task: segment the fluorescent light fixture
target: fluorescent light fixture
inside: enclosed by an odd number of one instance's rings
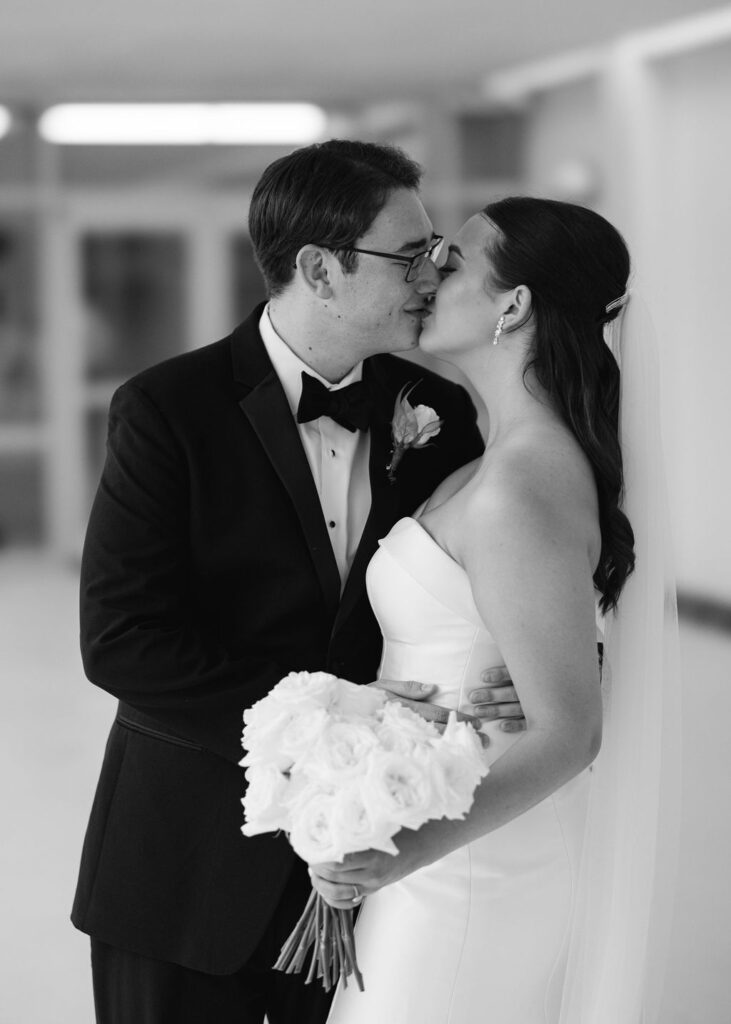
[[[4,137],[9,132],[12,122],[12,116],[10,112],[6,107],[0,106],[0,138]]]
[[[49,142],[66,145],[237,145],[304,144],[315,141],[323,135],[327,121],[324,111],[317,106],[300,103],[204,103],[200,104],[158,103],[111,104],[89,103],[56,105],[46,110],[39,119],[38,129],[42,137]]]

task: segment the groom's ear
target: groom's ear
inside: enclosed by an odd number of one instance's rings
[[[529,321],[532,311],[532,297],[530,289],[524,285],[520,285],[509,295],[509,303],[505,312],[504,332],[508,333],[522,327]]]
[[[302,247],[298,252],[295,263],[295,267],[304,285],[319,298],[330,298],[332,294],[328,265],[329,261],[329,255],[326,250],[311,244]]]

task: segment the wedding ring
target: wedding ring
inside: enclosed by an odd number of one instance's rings
[[[354,905],[360,903],[362,899],[362,895],[360,893],[359,888],[356,884],[352,884],[353,889],[354,891],[354,895],[351,901]]]

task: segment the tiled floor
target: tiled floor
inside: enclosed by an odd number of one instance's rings
[[[85,682],[77,654],[76,572],[33,555],[3,555],[0,560],[0,784],[4,838],[0,847],[0,1024],[93,1024],[86,937],[75,932],[68,919],[82,837],[114,704],[113,700]],[[731,636],[683,628],[684,693],[684,807],[681,876],[662,1024],[728,1024],[731,1020],[731,887],[727,879],[731,862],[731,742]]]

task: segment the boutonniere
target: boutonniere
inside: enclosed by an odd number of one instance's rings
[[[412,406],[407,399],[419,382],[413,385],[404,385],[396,399],[391,427],[392,439],[391,461],[387,467],[388,479],[393,483],[395,479],[395,472],[405,452],[411,448],[423,448],[429,443],[429,439],[438,434],[443,422],[437,415],[434,409],[424,405]]]

